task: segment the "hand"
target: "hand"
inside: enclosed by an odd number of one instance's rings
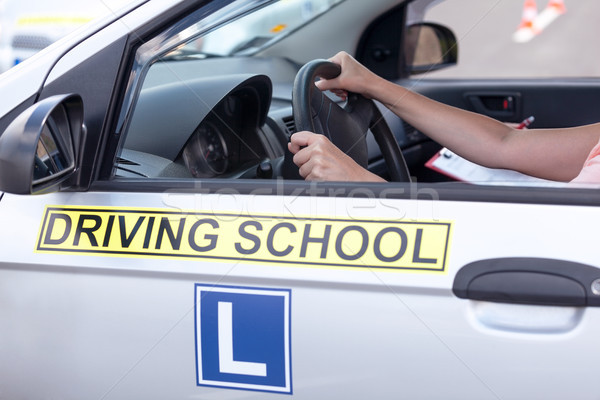
[[[328,60],[341,66],[341,74],[337,77],[333,79],[322,79],[315,83],[320,90],[330,90],[342,99],[346,100],[348,92],[358,93],[368,98],[373,97],[367,92],[373,87],[375,80],[380,78],[353,58],[352,56],[345,52],[340,52]]]
[[[328,139],[325,136],[306,131],[302,131],[292,135],[288,147],[290,151],[294,154],[293,161],[299,168],[299,173],[305,180],[318,181],[372,181],[385,182],[382,178],[368,171],[357,164],[352,158],[345,154]]]

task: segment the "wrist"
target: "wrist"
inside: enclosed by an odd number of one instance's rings
[[[350,180],[352,181],[371,182],[387,182],[383,178],[369,171],[368,169],[358,166],[358,164],[355,164],[355,169],[353,175]]]
[[[384,103],[389,91],[388,84],[392,82],[390,82],[374,74],[368,77],[364,81],[364,90],[363,94],[364,96]]]

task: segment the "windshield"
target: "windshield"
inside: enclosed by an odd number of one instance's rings
[[[307,24],[344,0],[280,0],[239,18],[228,24],[213,31],[177,50],[176,53],[189,55],[189,53],[217,56],[246,55],[251,54],[271,45],[299,28]],[[177,54],[169,54],[173,56]]]

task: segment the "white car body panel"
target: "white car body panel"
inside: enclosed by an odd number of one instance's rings
[[[457,299],[450,293],[455,272],[470,261],[493,257],[537,257],[573,260],[595,265],[594,238],[569,233],[586,230],[586,220],[600,218],[597,208],[412,200],[371,200],[292,197],[283,200],[280,196],[196,195],[88,193],[62,194],[27,197],[5,194],[0,209],[0,225],[14,227],[0,231],[0,242],[7,243],[18,237],[0,269],[4,307],[0,308],[3,324],[19,327],[3,338],[5,349],[19,348],[24,358],[36,357],[36,371],[27,370],[48,393],[69,381],[82,369],[86,372],[70,386],[74,394],[95,393],[112,398],[144,397],[150,398],[195,396],[199,389],[193,384],[194,358],[192,289],[194,284],[284,288],[292,291],[291,349],[296,397],[305,398],[340,396],[358,398],[367,396],[425,398],[437,395],[441,385],[448,398],[520,398],[525,388],[536,388],[536,394],[548,399],[569,397],[570,388],[577,387],[580,393],[595,394],[594,351],[583,344],[596,342],[592,326],[600,322],[598,309],[499,304]],[[364,218],[409,221],[452,221],[448,273],[431,273],[276,264],[178,259],[111,257],[95,255],[66,255],[35,252],[45,208],[51,205],[206,211],[244,216],[270,211],[279,216],[327,216],[333,218]],[[560,358],[560,381],[529,373],[543,364],[555,364]],[[3,364],[1,375],[12,381],[24,376],[17,359]],[[113,354],[126,343],[136,343],[125,353]],[[208,389],[200,393],[218,395],[219,389]],[[543,240],[536,236],[540,230],[546,233]],[[162,378],[149,381],[148,374]],[[240,215],[240,205],[248,206]],[[570,219],[561,218],[568,211]]]

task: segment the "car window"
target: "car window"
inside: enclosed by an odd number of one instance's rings
[[[600,53],[597,49],[597,39],[600,35],[600,26],[595,19],[600,11],[600,2],[567,0],[563,2],[554,2],[547,0],[536,1],[537,7],[526,9],[524,0],[503,1],[491,0],[453,0],[441,2],[430,8],[424,17],[426,21],[439,23],[450,27],[455,33],[459,43],[459,57],[458,66],[428,73],[427,77],[496,78],[565,77],[600,77]],[[533,25],[533,33],[525,31],[519,32],[519,28],[529,23]],[[559,7],[552,7],[553,2]]]
[[[267,56],[260,52],[287,35],[326,13],[344,0],[300,0],[262,1],[240,0],[211,14],[206,6],[187,16],[161,33],[143,40],[137,50],[116,131],[121,134],[120,149],[113,168],[115,178],[167,178],[171,179],[240,178],[269,178],[282,176],[281,161],[285,154],[289,135],[294,132],[286,123],[294,123],[291,106],[292,85],[299,66],[283,55]],[[407,129],[407,136],[415,137],[416,149],[408,148],[406,154],[417,154],[422,159],[414,170],[429,168],[423,175],[423,182],[438,182],[448,178],[426,173],[443,169],[439,164],[429,165],[439,150],[435,143],[427,143],[425,136],[414,134],[405,124],[397,129]],[[518,181],[512,176],[503,175],[494,181],[487,174],[476,182],[522,186],[563,186],[554,182]],[[382,175],[386,174],[384,162],[376,156],[371,158],[369,167]],[[484,20],[497,9],[493,7],[487,12],[483,8],[473,14],[485,19],[472,25],[473,29],[486,24]],[[447,153],[440,161],[456,160]],[[419,141],[431,146],[422,152]],[[457,30],[457,36],[470,37],[463,32]],[[463,0],[447,1],[457,6]],[[405,121],[394,121],[398,126]]]
[[[209,33],[186,47],[188,49],[192,47],[200,50],[206,54],[226,56],[227,55],[252,53],[271,44],[325,12],[334,5],[343,0],[281,0],[253,13],[248,14],[229,24]]]
[[[283,143],[287,138],[278,137],[277,132],[264,127],[271,104],[272,81],[282,77],[280,81],[291,82],[296,73],[295,66],[283,59],[263,60],[251,56],[325,13],[343,0],[282,0],[278,2],[268,2],[238,1],[231,7],[225,7],[208,18],[202,15],[202,9],[189,16],[177,26],[180,30],[169,30],[143,44],[137,52],[132,80],[119,125],[126,132],[116,169],[116,177],[183,178],[243,178],[247,174],[254,174],[261,160],[283,156]]]

